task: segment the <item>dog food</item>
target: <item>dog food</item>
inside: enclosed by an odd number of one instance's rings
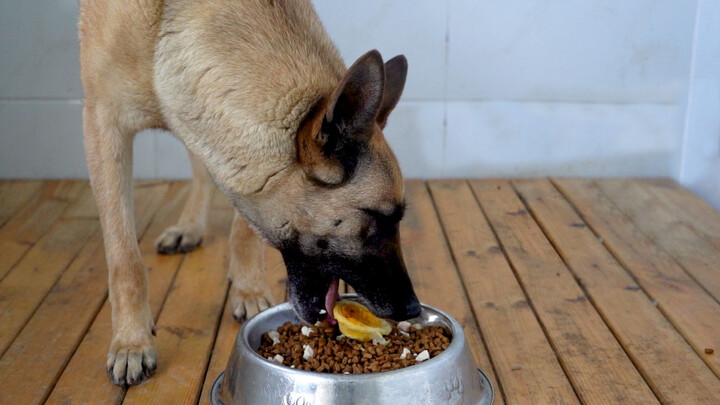
[[[438,355],[448,347],[451,341],[450,330],[440,326],[422,326],[418,324],[411,325],[406,322],[391,325],[391,331],[382,338],[384,342],[372,341],[359,341],[340,334],[334,326],[327,322],[320,322],[315,327],[287,322],[276,330],[263,334],[258,353],[266,359],[296,369],[326,373],[356,374],[394,370],[414,365]]]

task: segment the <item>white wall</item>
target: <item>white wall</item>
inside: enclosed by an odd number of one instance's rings
[[[682,179],[720,204],[720,190],[704,192],[706,185],[717,183],[717,106],[707,105],[707,99],[718,96],[717,88],[708,90],[707,80],[717,83],[718,37],[717,1],[699,0],[701,12],[696,31],[697,1],[657,0],[502,0],[371,0],[363,1],[315,0],[317,11],[348,64],[369,49],[378,48],[386,59],[403,52],[409,59],[410,69],[406,91],[386,130],[407,177],[587,175],[592,176],[669,176]],[[37,0],[30,2],[0,1],[0,177],[86,177],[81,134],[81,88],[78,76],[76,20],[77,0]],[[181,145],[165,133],[143,133],[136,139],[136,174],[140,177],[188,177],[189,167]],[[714,143],[715,155],[709,156],[707,144]],[[695,67],[691,85],[691,61]]]
[[[684,142],[680,175],[680,180],[700,195],[712,202],[715,206],[720,208],[720,2],[713,0],[700,0],[698,9],[693,62],[692,79],[690,83]]]

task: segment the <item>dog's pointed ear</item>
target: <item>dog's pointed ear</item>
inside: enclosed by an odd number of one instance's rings
[[[298,134],[298,159],[303,165],[310,178],[317,182],[327,185],[339,184],[350,177],[356,165],[359,153],[364,143],[368,141],[372,135],[379,111],[382,104],[385,78],[384,66],[380,52],[373,50],[360,57],[350,68],[328,99],[319,102],[306,118]]]
[[[381,106],[377,116],[377,122],[380,127],[384,128],[387,122],[387,118],[397,104],[402,94],[405,85],[408,68],[407,60],[404,55],[398,55],[385,63],[385,84]]]
[[[298,160],[302,165],[305,171],[311,179],[324,184],[340,184],[346,176],[344,168],[338,159],[334,158],[331,150],[332,144],[337,142],[330,139],[330,134],[326,133],[321,130],[322,125],[325,120],[325,101],[321,100],[306,117],[297,135],[297,146]]]
[[[372,50],[359,58],[348,70],[344,78],[332,93],[326,113],[323,129],[340,132],[344,136],[351,136],[365,141],[372,135],[373,129],[383,98],[385,78],[384,65],[380,53],[376,50]]]

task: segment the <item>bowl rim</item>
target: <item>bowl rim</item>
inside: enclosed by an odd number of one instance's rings
[[[263,366],[283,373],[289,376],[308,376],[323,379],[350,381],[370,380],[378,378],[387,378],[399,375],[417,372],[420,373],[455,353],[460,355],[465,345],[465,338],[463,329],[457,320],[444,311],[425,303],[421,303],[421,307],[440,316],[446,320],[452,335],[451,343],[441,354],[420,363],[395,370],[356,374],[326,373],[291,368],[287,366],[273,362],[261,356],[249,343],[249,333],[266,318],[280,312],[291,311],[296,318],[297,315],[289,302],[284,302],[259,313],[243,324],[237,335],[235,344],[240,346],[242,352],[249,352],[251,357],[249,361],[257,362]],[[341,299],[357,299],[357,294],[341,294]]]

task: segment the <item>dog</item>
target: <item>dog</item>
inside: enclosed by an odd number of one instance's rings
[[[202,242],[212,189],[217,185],[236,209],[230,237],[229,279],[233,316],[240,322],[274,304],[263,273],[262,240],[280,250],[287,267],[290,302],[301,319],[312,323],[332,313],[339,278],[348,282],[375,315],[400,320],[419,316],[420,306],[406,270],[400,246],[399,225],[405,206],[401,171],[382,131],[404,88],[408,63],[402,54],[385,62],[377,51],[369,51],[347,69],[308,0],[82,0],[79,21],[81,72],[85,96],[83,115],[84,142],[91,184],[98,205],[108,266],[113,335],[107,359],[107,371],[114,385],[136,385],[154,373],[157,365],[153,320],[148,301],[148,282],[134,230],[132,195],[132,145],[135,134],[150,127],[168,130],[184,144],[190,158],[193,176],[188,199],[176,224],[166,230],[156,241],[157,252],[169,254],[191,251]]]

